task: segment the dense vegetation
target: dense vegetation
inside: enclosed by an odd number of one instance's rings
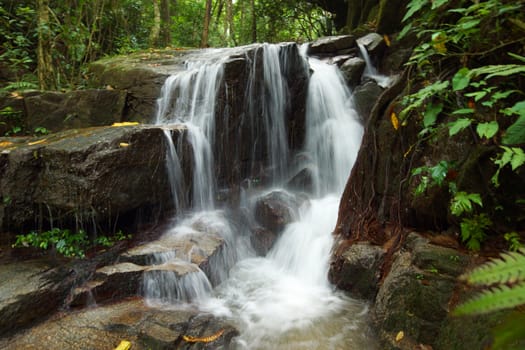
[[[311,40],[319,36],[330,33],[330,14],[308,1],[232,0],[73,0],[60,1],[52,0],[26,1],[21,0],[0,0],[0,36],[3,42],[0,54],[0,74],[1,88],[7,91],[28,88],[57,89],[71,89],[83,86],[87,64],[103,56],[153,48],[172,47],[178,48],[191,47],[218,47],[240,45],[255,42],[274,42],[290,40]]]

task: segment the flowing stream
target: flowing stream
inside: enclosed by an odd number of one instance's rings
[[[188,305],[230,320],[241,332],[234,345],[239,349],[376,349],[367,328],[367,305],[336,290],[328,281],[329,258],[333,242],[332,232],[336,222],[340,198],[359,149],[363,130],[352,104],[351,95],[336,67],[304,56],[305,69],[311,68],[306,109],[306,135],[303,149],[294,153],[288,148],[285,115],[288,97],[286,81],[282,73],[288,63],[286,56],[280,54],[280,46],[264,44],[259,48],[264,53],[253,60],[246,93],[249,101],[257,89],[260,105],[248,105],[246,109],[249,118],[262,117],[264,130],[254,132],[263,132],[267,150],[270,179],[268,188],[253,190],[243,188],[239,207],[234,209],[252,218],[253,203],[259,196],[275,191],[295,195],[286,186],[286,182],[297,168],[308,169],[311,176],[312,189],[297,210],[296,220],[288,224],[266,256],[257,256],[251,245],[249,225],[239,224],[231,213],[233,208],[223,208],[215,202],[217,187],[213,151],[216,146],[215,111],[217,94],[224,81],[224,60],[188,63],[186,70],[168,78],[158,101],[157,123],[165,126],[168,143],[167,164],[176,208],[188,207],[165,236],[196,234],[195,226],[206,227],[206,232],[219,233],[225,242],[225,247],[209,278],[199,270],[180,278],[151,276],[145,278],[145,294],[151,304],[173,307]],[[177,145],[171,144],[170,129],[175,124],[186,128],[193,153],[193,180],[183,179]],[[168,255],[157,256],[157,264],[191,261],[191,257],[177,257]],[[255,72],[261,63],[263,68],[262,89],[257,88]],[[184,184],[192,182],[191,196],[184,193]],[[300,160],[292,163],[293,156]]]

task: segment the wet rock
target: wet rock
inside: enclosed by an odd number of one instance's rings
[[[209,260],[221,250],[225,240],[218,234],[193,232],[193,233],[165,235],[157,240],[135,247],[120,255],[120,262],[130,262],[139,265],[145,266],[155,262],[159,254],[170,254],[176,258],[186,260],[196,265],[205,270],[209,264]]]
[[[102,228],[123,227],[130,229],[143,222],[152,222],[173,208],[168,179],[165,168],[165,137],[161,128],[146,126],[125,126],[121,127],[105,127],[66,131],[19,143],[11,143],[1,149],[0,162],[0,197],[5,198],[0,204],[3,220],[1,227],[24,231],[45,227],[53,221],[54,226],[64,228],[82,226],[85,230],[95,224]],[[173,139],[182,141],[184,129],[173,129]],[[190,164],[183,166],[185,175],[190,172]],[[182,153],[189,152],[189,146],[184,146]]]
[[[29,261],[4,264],[0,266],[0,308],[0,336],[10,332],[17,331],[26,327],[41,319],[50,315],[63,305],[63,301],[74,284],[75,276],[73,271],[60,268],[53,268],[49,265],[40,261]]]
[[[385,252],[382,247],[376,246],[364,242],[360,242],[350,246],[347,250],[342,253],[342,265],[337,271],[330,269],[330,280],[338,287],[348,292],[358,298],[365,299],[373,301],[379,288],[379,283],[381,275],[381,269],[383,265]]]
[[[152,273],[161,278],[165,275],[169,275],[169,277],[179,278],[187,274],[200,271],[197,266],[188,262],[182,261],[178,261],[160,265],[142,266],[127,262],[117,264],[103,267],[97,270],[92,280],[73,290],[71,298],[70,306],[88,306],[93,303],[105,302],[109,300],[118,300],[127,297],[140,295],[141,291],[144,274]]]
[[[327,37],[319,39],[314,42],[310,43],[308,49],[308,54],[313,55],[322,54],[335,53],[342,50],[351,48],[355,46],[356,40],[354,36],[350,35],[343,35],[341,36],[335,36]]]
[[[256,221],[266,228],[279,234],[284,229],[286,225],[290,223],[296,219],[298,215],[298,209],[301,202],[295,195],[282,191],[274,191],[259,198],[255,205],[255,213],[254,213]]]
[[[233,338],[238,335],[238,331],[224,320],[208,315],[200,315],[195,311],[188,309],[177,309],[163,310],[147,307],[142,300],[131,300],[123,302],[66,313],[45,323],[10,338],[0,339],[0,347],[11,349],[61,349],[65,350],[82,349],[115,349],[121,341],[126,340],[130,342],[133,350],[182,349],[227,349],[231,347]],[[206,342],[199,341],[193,342],[188,342],[183,339],[192,339],[212,337],[212,341]]]
[[[390,271],[384,280],[376,297],[373,313],[374,320],[385,342],[392,340],[399,331],[403,330],[406,337],[418,343],[433,345],[438,337],[443,322],[448,315],[448,304],[455,288],[457,276],[465,270],[469,262],[469,257],[456,250],[449,248],[432,245],[428,240],[416,234],[410,234],[405,245],[405,249],[396,253]]]
[[[272,231],[259,227],[252,230],[252,234],[250,237],[251,244],[255,251],[259,256],[265,256],[273,246],[278,237],[278,234]]]
[[[90,90],[73,91],[68,93],[50,92],[46,92],[24,98],[24,102],[26,113],[26,128],[31,131],[38,127],[43,127],[52,132],[62,131],[67,129],[109,125],[121,121],[124,111],[126,96],[126,92],[122,90],[92,89]]]
[[[345,61],[340,68],[345,78],[348,85],[352,87],[356,86],[360,83],[362,75],[365,69],[366,65],[365,61],[358,57],[354,57]]]
[[[355,106],[358,113],[364,120],[365,124],[369,117],[373,107],[377,99],[381,94],[384,90],[375,81],[371,80],[367,80],[366,82],[360,85],[355,88],[352,95]]]

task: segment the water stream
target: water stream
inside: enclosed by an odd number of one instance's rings
[[[232,208],[221,208],[214,200],[217,188],[213,151],[216,146],[215,113],[217,93],[223,81],[224,61],[189,63],[186,70],[167,79],[158,102],[157,124],[167,125],[180,124],[186,128],[193,151],[193,183],[190,208],[165,235],[170,237],[204,234],[195,227],[205,227],[204,232],[220,233],[226,244],[208,282],[201,270],[167,280],[154,276],[145,277],[145,294],[151,304],[176,307],[189,302],[203,311],[230,319],[241,332],[234,345],[239,349],[376,349],[370,338],[367,325],[367,305],[336,290],[328,281],[329,258],[333,243],[332,232],[336,223],[339,201],[359,149],[363,130],[352,104],[351,95],[336,67],[312,58],[305,58],[312,70],[308,89],[305,144],[297,153],[299,161],[293,166],[310,170],[313,190],[298,209],[297,220],[287,226],[266,256],[257,256],[251,246],[249,227],[238,223],[230,213]],[[264,53],[253,59],[252,74],[261,63],[263,67],[263,85],[255,81],[248,81],[247,97],[259,92],[260,105],[254,104],[245,109],[255,118],[262,115],[265,134],[270,178],[268,189],[242,190],[239,208],[232,209],[249,214],[257,197],[276,190],[295,195],[286,186],[285,180],[292,174],[290,159],[294,156],[287,146],[285,115],[288,99],[287,86],[282,72],[287,63],[285,55],[280,55],[280,46],[264,44],[260,48]],[[175,203],[179,208],[182,204],[181,194],[184,181],[175,144],[170,144],[167,160]],[[191,263],[191,256],[158,256],[157,264]]]

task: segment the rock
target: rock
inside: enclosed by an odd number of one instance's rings
[[[52,223],[55,227],[83,229],[87,230],[95,224],[102,228],[121,227],[131,229],[142,222],[151,222],[173,208],[165,165],[165,137],[162,128],[147,126],[125,126],[121,127],[104,127],[66,131],[35,140],[26,140],[0,148],[0,197],[5,199],[0,204],[0,216],[3,220],[1,227],[24,231],[45,227]],[[173,138],[177,140],[184,135],[184,129],[174,129]],[[183,165],[184,174],[189,173],[190,165]],[[181,153],[189,152],[187,145]],[[186,154],[186,159],[192,159]]]
[[[279,234],[284,229],[286,225],[294,221],[298,215],[298,209],[300,205],[300,201],[296,196],[284,191],[274,191],[264,195],[258,199],[255,205],[255,213],[254,213],[256,221],[266,228]]]
[[[53,313],[61,307],[66,296],[74,284],[75,278],[75,273],[64,268],[54,268],[50,265],[41,261],[28,261],[9,263],[0,265],[0,308],[0,337],[10,332],[18,331]]]
[[[357,39],[356,42],[359,44],[364,46],[368,52],[370,56],[377,59],[377,58],[381,57],[386,47],[386,45],[383,38],[384,37],[377,33],[370,33],[366,35]]]
[[[197,265],[203,270],[207,270],[210,260],[214,256],[218,254],[224,244],[224,240],[219,234],[193,232],[195,233],[175,234],[166,234],[157,240],[132,248],[120,256],[120,262],[129,262],[144,266],[158,262],[158,256],[164,254],[173,256],[179,259],[185,260]]]
[[[345,61],[340,68],[344,76],[347,83],[350,87],[354,87],[360,84],[361,78],[366,66],[366,64],[364,60],[358,57],[354,57]]]
[[[75,128],[81,128],[97,126],[111,125],[116,122],[120,122],[124,113],[126,94],[125,90],[90,89],[92,90],[81,90],[64,93],[56,92],[45,92],[35,95],[30,95],[24,98],[26,114],[26,128],[30,131],[36,130],[34,128],[42,127],[51,132],[55,132]]]
[[[278,234],[272,231],[262,228],[254,228],[251,233],[250,240],[251,244],[258,256],[265,256],[273,246],[278,237]]]
[[[355,44],[356,41],[354,36],[350,35],[342,35],[340,36],[333,36],[321,38],[309,44],[308,51],[308,55],[327,54],[331,54],[336,53],[341,50],[352,48]]]
[[[374,322],[385,343],[391,341],[399,331],[403,331],[406,338],[417,343],[435,345],[442,324],[448,315],[448,305],[456,284],[456,277],[465,270],[469,260],[468,256],[453,249],[433,245],[427,240],[415,234],[409,234],[404,249],[396,253],[389,273],[384,279],[376,298],[373,313]],[[392,348],[395,343],[391,343]]]
[[[366,124],[371,112],[374,105],[377,99],[381,94],[385,90],[372,80],[368,80],[362,84],[357,86],[353,91],[352,98],[357,111],[360,116],[364,119],[364,123]]]
[[[209,315],[200,315],[188,308],[182,309],[171,309],[161,310],[147,307],[142,300],[130,300],[123,302],[71,312],[66,312],[60,317],[34,327],[31,331],[18,334],[9,338],[0,339],[0,347],[12,349],[35,349],[39,348],[71,350],[76,349],[115,349],[123,339],[131,342],[133,350],[160,349],[204,349],[231,348],[233,339],[240,333],[226,321]],[[203,338],[212,337],[212,342],[185,342],[185,337]]]
[[[350,246],[347,250],[341,253],[342,257],[342,266],[336,270],[330,269],[330,280],[340,289],[347,291],[355,297],[368,300],[373,301],[379,288],[379,283],[381,275],[381,270],[383,265],[385,252],[383,248],[368,243],[360,242]]]

